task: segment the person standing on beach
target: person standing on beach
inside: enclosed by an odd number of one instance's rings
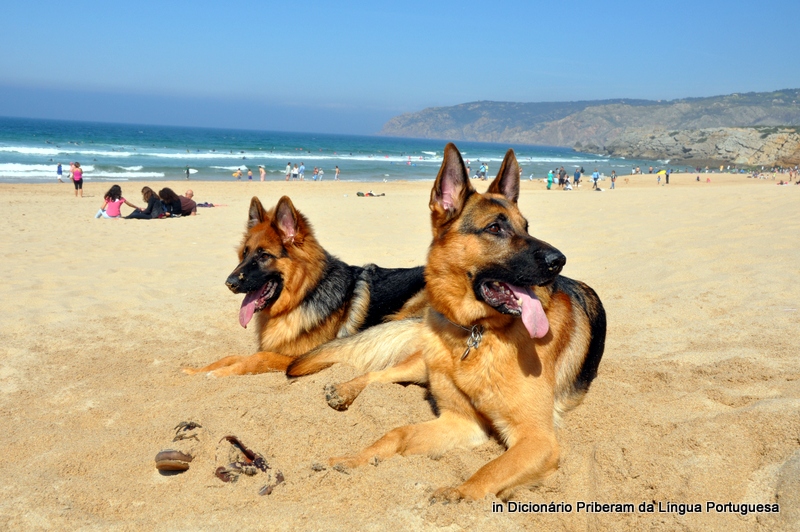
[[[302,181],[304,181],[304,177],[305,167],[303,162],[301,162],[298,171],[299,180]]]
[[[319,181],[322,181],[324,173],[324,171],[322,167],[321,166],[318,170],[318,177]]]
[[[252,181],[253,177],[253,174],[251,169],[248,169],[248,174],[247,172],[248,177],[249,178],[247,179]]]
[[[185,179],[188,180],[189,180],[190,173],[190,169],[188,165],[185,168]]]
[[[665,175],[665,184],[668,185],[671,171],[671,169],[667,169]]]
[[[580,178],[581,177],[580,170],[576,168],[576,170],[573,176],[573,185],[576,186],[579,184]]]
[[[611,182],[610,190],[611,189],[615,189],[615,185],[616,179],[617,178],[615,170],[612,170],[610,178]]]
[[[291,162],[287,162],[287,165],[285,171],[285,180],[288,181],[289,181],[290,177],[292,171]]]
[[[264,166],[260,165],[259,164],[260,180],[261,182],[265,181],[265,177],[266,173]]]
[[[291,170],[291,180],[295,181],[298,177],[298,167],[296,163]]]
[[[79,162],[71,163],[71,176],[75,189],[75,195],[77,198],[80,194],[81,199],[83,196],[83,192],[82,188],[83,184],[83,171],[81,167]]]
[[[593,185],[592,189],[598,189],[598,182],[600,178],[600,175],[597,169],[595,168],[593,173],[592,176]]]
[[[340,170],[338,166],[338,164],[335,168],[335,180],[338,181],[339,179],[340,174]]]
[[[547,181],[547,190],[551,190],[552,185],[554,181],[554,174],[552,170],[548,170]]]
[[[58,182],[63,183],[62,178],[63,172],[61,163],[58,163],[57,168],[57,176]]]

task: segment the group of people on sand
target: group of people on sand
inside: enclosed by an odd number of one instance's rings
[[[198,205],[193,199],[194,194],[192,190],[187,190],[181,197],[171,189],[165,187],[157,193],[148,186],[144,186],[141,191],[143,201],[146,202],[146,207],[139,207],[128,201],[122,195],[122,188],[118,185],[114,185],[105,193],[103,205],[96,214],[95,218],[122,219],[121,206],[126,205],[134,210],[124,219],[150,219],[171,218],[196,215]],[[208,207],[214,204],[207,204]]]
[[[304,181],[305,170],[305,166],[302,161],[299,166],[295,163],[293,166],[291,162],[287,162],[285,170],[285,181],[294,180]],[[312,177],[313,181],[321,181],[324,175],[324,171],[322,167],[314,167]],[[337,164],[334,171],[334,180],[338,181],[340,178],[340,170]]]
[[[580,186],[581,179],[584,172],[583,167],[577,168],[576,169],[571,181],[567,172],[562,165],[560,168],[549,171],[546,179],[547,185],[547,189],[550,190],[555,183],[563,190],[573,190],[574,187]]]
[[[488,180],[487,175],[489,171],[489,166],[488,162],[479,162],[479,166],[474,175],[472,174],[471,169],[471,165],[469,160],[466,161],[467,169],[467,174],[473,179],[479,179],[484,181]]]

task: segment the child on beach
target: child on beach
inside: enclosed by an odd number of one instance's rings
[[[134,205],[130,203],[122,196],[122,191],[120,185],[113,185],[104,196],[104,204],[96,214],[94,218],[121,219],[121,214],[120,210],[123,203],[134,209],[139,209]]]

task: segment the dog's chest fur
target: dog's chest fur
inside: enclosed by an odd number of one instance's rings
[[[479,346],[471,349],[467,356],[462,360],[466,345],[466,335],[462,334],[455,336],[444,334],[439,335],[439,348],[429,351],[426,356],[430,371],[444,374],[468,399],[471,406],[490,422],[505,441],[514,440],[514,428],[525,425],[544,416],[552,416],[553,394],[553,383],[552,364],[541,360],[537,352],[536,342],[530,339],[520,321],[499,332],[485,331]]]

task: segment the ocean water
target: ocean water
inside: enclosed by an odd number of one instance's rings
[[[248,168],[252,170],[254,181],[259,179],[259,165],[265,166],[267,180],[284,179],[286,163],[306,165],[305,179],[311,181],[314,166],[323,168],[325,180],[333,180],[336,165],[340,168],[342,181],[433,180],[441,163],[445,141],[424,139],[239,130],[40,120],[0,117],[0,182],[35,183],[56,182],[56,165],[60,162],[67,177],[70,162],[80,161],[86,181],[122,182],[130,180],[151,181],[185,179],[185,167],[190,167],[190,180],[234,180],[232,173],[241,168],[246,180]],[[525,177],[544,178],[549,170],[562,166],[571,174],[578,166],[590,173],[596,168],[607,176],[613,168],[620,175],[629,173],[633,166],[650,167],[664,164],[657,161],[627,160],[574,152],[570,149],[541,146],[456,142],[475,174],[481,162],[488,162],[490,175],[495,175],[507,149],[514,148]]]

